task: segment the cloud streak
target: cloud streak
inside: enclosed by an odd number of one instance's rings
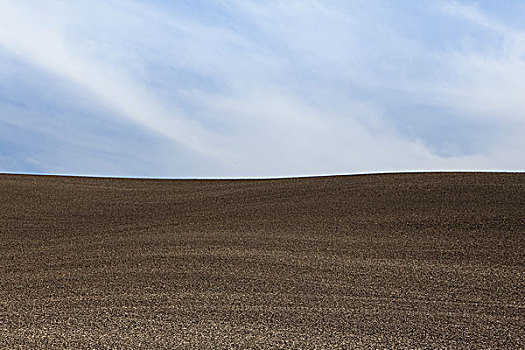
[[[151,168],[145,173],[160,176],[276,176],[411,170],[524,170],[525,160],[516,150],[525,145],[519,136],[524,130],[525,108],[519,93],[525,88],[525,33],[505,23],[505,18],[494,18],[467,2],[440,2],[425,6],[410,2],[395,5],[382,1],[224,1],[177,3],[114,0],[108,1],[45,2],[0,0],[0,44],[5,56],[28,64],[52,81],[57,93],[50,97],[31,78],[31,69],[19,68],[25,80],[7,78],[0,101],[1,121],[40,134],[57,112],[34,107],[43,96],[53,101],[55,110],[67,100],[73,109],[114,128],[133,124],[146,140],[141,146],[115,131],[102,138],[86,131],[80,144],[76,142],[75,150],[83,149],[91,155],[84,162],[92,164],[90,174],[138,176],[141,162]],[[13,164],[24,164],[24,158],[35,158],[20,146],[20,153],[13,156],[7,148],[0,156],[0,166],[7,172]],[[71,173],[80,171],[68,163],[74,151],[53,168],[40,158],[40,169]],[[45,131],[51,140],[82,126],[81,120],[72,117],[70,126],[59,125],[54,132]],[[136,157],[134,166],[124,166],[121,146]],[[12,62],[0,66],[0,76],[14,77]],[[95,150],[104,142],[114,155],[104,158]],[[22,98],[13,93],[28,85],[33,93]],[[443,23],[451,28],[449,34],[427,23]],[[27,105],[40,117],[27,118]],[[8,99],[20,104],[8,105]]]
[[[76,84],[98,102],[105,105],[120,115],[157,132],[162,135],[191,148],[210,156],[224,156],[213,144],[213,139],[217,136],[188,119],[182,111],[172,108],[168,111],[145,89],[128,75],[123,74],[113,67],[79,55],[66,40],[64,32],[58,28],[49,28],[46,23],[40,22],[36,16],[28,16],[28,10],[24,11],[12,2],[3,2],[0,21],[5,24],[0,31],[0,41],[4,47],[21,58],[43,69],[51,72]]]

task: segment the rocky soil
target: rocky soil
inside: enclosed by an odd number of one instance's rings
[[[268,180],[146,180],[10,175],[0,175],[0,348],[11,349],[358,349],[488,348],[516,349],[525,347],[525,174],[483,173],[417,173]]]

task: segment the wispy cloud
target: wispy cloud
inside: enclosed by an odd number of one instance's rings
[[[524,130],[525,107],[519,93],[525,89],[525,34],[467,2],[438,2],[425,6],[412,1],[397,5],[383,1],[196,1],[191,4],[118,0],[106,1],[20,1],[0,0],[0,47],[6,56],[29,65],[52,81],[56,95],[48,97],[41,84],[31,81],[32,71],[23,67],[15,74],[12,63],[0,64],[0,76],[20,76],[0,90],[0,122],[17,124],[19,128],[47,134],[52,141],[79,128],[83,123],[71,117],[69,125],[56,125],[54,133],[39,123],[50,123],[57,111],[32,108],[33,118],[28,118],[27,109],[42,97],[56,101],[54,109],[66,102],[93,120],[142,128],[148,142],[142,146],[108,129],[104,137],[94,135],[97,130],[83,131],[82,142],[62,141],[77,144],[72,150],[90,150],[84,162],[91,173],[113,175],[139,175],[140,163],[152,168],[171,163],[162,171],[149,168],[148,174],[188,176],[243,176],[298,175],[376,171],[439,169],[524,169],[525,161],[514,149],[524,146],[518,135]],[[1,166],[8,171],[24,151],[22,145],[16,158],[5,149]],[[63,162],[47,169],[71,173],[79,170],[64,156]],[[32,95],[12,96],[21,85],[32,87]],[[431,25],[445,21],[450,28],[450,37]],[[119,162],[120,147],[138,158]],[[104,157],[99,146],[105,143],[112,157]],[[39,168],[46,171],[46,157],[41,154]],[[22,104],[8,107],[8,98]]]
[[[172,107],[168,110],[143,86],[133,79],[131,75],[123,70],[104,62],[100,62],[89,56],[83,55],[75,49],[75,45],[68,42],[66,30],[57,22],[54,27],[49,27],[49,22],[40,20],[38,14],[34,14],[18,5],[11,2],[2,3],[2,9],[0,20],[4,24],[0,30],[0,41],[9,51],[39,67],[71,81],[87,92],[91,98],[113,110],[120,115],[198,151],[214,156],[221,155],[218,149],[213,146],[213,140],[216,136],[187,117],[183,112]]]

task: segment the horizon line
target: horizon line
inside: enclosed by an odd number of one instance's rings
[[[330,174],[331,173],[320,174],[298,175],[299,174],[278,176],[227,176],[207,177],[201,176],[189,177],[165,177],[161,176],[157,177],[153,176],[121,176],[103,175],[89,174],[49,173],[27,172],[6,172],[0,171],[0,175],[40,176],[45,177],[60,177],[83,178],[118,179],[141,180],[270,180],[299,179],[318,178],[331,177],[354,176],[379,175],[392,175],[415,174],[450,173],[491,173],[514,174],[524,174],[525,170],[511,170],[475,169],[463,170],[454,169],[434,170],[424,169],[420,170],[378,171],[366,172],[340,173]]]

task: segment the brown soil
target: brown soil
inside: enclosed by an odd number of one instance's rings
[[[525,174],[475,173],[431,173],[348,176],[271,180],[143,180],[12,175],[0,175],[0,348],[35,348],[254,349],[391,348],[519,348],[525,345]]]

